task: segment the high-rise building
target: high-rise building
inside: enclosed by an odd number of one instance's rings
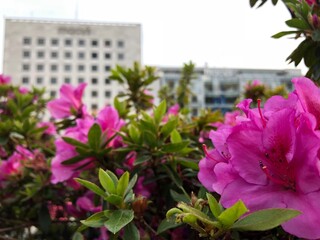
[[[204,67],[204,68],[195,68],[195,79],[191,82],[193,95],[190,100],[190,107],[192,115],[198,115],[200,109],[208,109],[217,110],[219,109],[223,112],[232,110],[236,99],[241,96],[245,86],[249,81],[258,80],[266,86],[274,88],[283,84],[289,92],[292,90],[292,78],[302,76],[301,70],[297,69],[286,69],[282,70],[276,69],[247,69],[225,68],[212,68]],[[172,67],[159,67],[160,82],[160,86],[168,85],[170,89],[176,89],[177,86],[181,77],[181,72],[182,68]]]
[[[46,87],[48,96],[54,97],[58,95],[58,90],[63,83],[70,83],[74,85],[84,82],[88,83],[85,93],[84,99],[89,109],[94,109],[101,108],[107,104],[112,104],[113,99],[118,93],[122,91],[116,81],[110,81],[109,77],[111,68],[114,68],[117,64],[126,67],[132,66],[134,61],[141,62],[141,28],[140,24],[122,24],[114,23],[50,20],[29,19],[21,18],[5,18],[5,25],[4,51],[3,64],[3,73],[11,76],[14,84],[18,84],[24,86],[29,86]]]

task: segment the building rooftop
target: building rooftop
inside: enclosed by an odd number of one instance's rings
[[[115,26],[120,27],[118,26],[135,27],[139,27],[142,25],[138,23],[124,23],[108,22],[90,21],[86,21],[74,19],[53,19],[39,18],[13,17],[5,17],[6,22],[7,21],[16,22],[36,23],[56,24],[71,25],[84,25],[111,26]]]

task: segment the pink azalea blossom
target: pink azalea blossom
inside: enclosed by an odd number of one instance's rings
[[[44,131],[45,134],[50,135],[55,135],[57,133],[56,130],[55,125],[51,122],[40,122],[36,125],[40,128],[45,127],[47,127]]]
[[[198,178],[208,190],[217,192],[222,195],[220,201],[224,207],[229,207],[240,199],[244,201],[247,207],[252,211],[269,208],[290,208],[299,210],[302,214],[282,224],[283,229],[289,233],[305,239],[320,239],[320,233],[319,223],[320,209],[319,203],[320,195],[319,152],[320,148],[319,129],[319,90],[311,81],[305,78],[293,79],[297,91],[291,94],[288,99],[277,96],[270,98],[265,104],[265,108],[250,109],[250,100],[245,100],[237,106],[245,113],[246,117],[239,118],[235,126],[220,127],[216,132],[212,131],[210,137],[216,149],[206,152],[206,157],[200,161]]]
[[[24,94],[30,93],[29,92],[29,90],[25,87],[19,87],[19,93]]]
[[[0,85],[2,85],[7,84],[11,82],[11,77],[9,76],[5,76],[7,75],[0,74]]]
[[[82,98],[84,90],[86,86],[86,83],[81,83],[75,88],[73,87],[69,84],[64,84],[60,89],[60,98],[50,101],[47,105],[47,107],[52,116],[53,117],[57,119],[62,118],[70,117],[70,116],[74,115],[80,118],[86,114],[86,110],[85,106],[82,102]]]
[[[169,120],[170,116],[177,116],[179,114],[180,108],[179,104],[174,104],[176,105],[171,106],[168,110],[166,115],[164,117],[162,121],[165,123],[166,122]]]

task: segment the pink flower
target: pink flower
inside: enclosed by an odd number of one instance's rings
[[[174,104],[176,105],[171,106],[168,110],[167,114],[164,117],[162,121],[165,123],[166,122],[169,120],[170,116],[177,116],[179,114],[180,108],[179,104]]]
[[[282,224],[284,230],[298,237],[308,239],[320,239],[320,230],[319,225],[320,217],[320,208],[319,204],[320,194],[319,154],[320,146],[319,134],[315,131],[318,121],[319,114],[317,109],[319,104],[317,88],[310,80],[303,78],[293,80],[297,88],[296,93],[291,94],[288,99],[277,96],[270,98],[265,104],[265,109],[258,108],[250,110],[250,100],[245,100],[238,105],[246,115],[232,127],[222,127],[211,133],[211,139],[216,149],[206,153],[206,157],[200,161],[199,181],[210,191],[215,191],[221,194],[221,202],[224,207],[229,207],[240,199],[244,201],[247,207],[252,211],[269,208],[292,208],[303,212],[297,217]]]
[[[7,75],[0,74],[0,85],[2,85],[7,84],[11,82],[11,77],[9,76],[5,76]]]
[[[55,135],[56,133],[55,125],[51,122],[40,122],[36,125],[40,128],[45,127],[47,127],[44,131],[45,134],[51,135]]]
[[[61,118],[65,118],[74,115],[80,118],[84,115],[86,114],[86,109],[82,102],[82,100],[83,92],[86,86],[86,83],[82,83],[77,86],[79,87],[74,88],[69,84],[64,84],[60,89],[60,98],[50,101],[47,105],[48,109],[53,117],[58,119]]]
[[[317,4],[317,1],[315,0],[307,0],[305,1],[309,4],[308,5],[312,6],[310,5]]]
[[[29,92],[29,90],[25,87],[19,87],[19,91],[21,94],[25,94]]]

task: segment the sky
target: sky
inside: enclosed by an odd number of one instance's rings
[[[286,69],[291,69],[295,68],[294,64],[288,64],[286,59],[301,41],[284,37],[280,39],[272,39],[272,35],[278,32],[291,29],[284,24],[290,17],[289,13],[281,1],[274,7],[269,0],[262,8],[251,8],[248,0],[0,0],[0,49],[0,60],[2,64],[4,29],[4,17],[28,17],[56,19],[70,19],[74,20],[128,23],[139,23],[142,27],[142,64],[156,66],[169,66],[182,67],[185,62],[193,61],[198,68],[206,65],[210,67],[237,68]],[[301,64],[297,67],[304,73],[307,69]]]

